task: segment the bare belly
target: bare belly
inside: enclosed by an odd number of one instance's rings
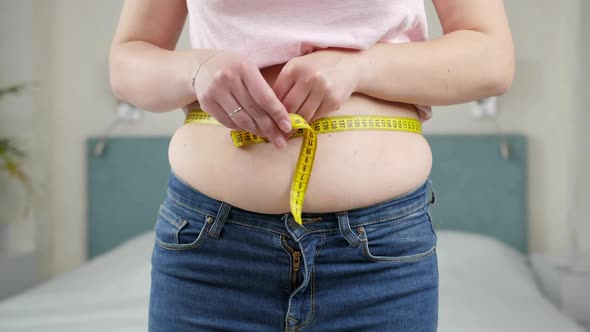
[[[303,208],[303,212],[336,212],[366,206],[402,195],[424,183],[430,174],[432,159],[430,147],[424,137],[413,133],[380,131],[350,131],[319,135],[316,157]],[[199,124],[187,124],[179,128],[172,137],[169,149],[169,162],[174,173],[193,187],[209,196],[243,209],[261,213],[289,213],[289,198],[291,181],[300,148],[302,138],[289,139],[287,148],[279,150],[271,144],[260,144],[243,148],[233,147],[228,128]],[[381,115],[419,118],[413,105],[385,101],[355,92],[348,101],[337,111],[329,115]],[[269,84],[273,83],[283,64],[265,68],[261,72]]]

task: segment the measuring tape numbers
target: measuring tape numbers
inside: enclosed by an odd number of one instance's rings
[[[293,129],[296,129],[295,133],[288,138],[303,137],[294,175],[291,182],[290,201],[290,209],[296,222],[302,226],[301,214],[306,191],[314,163],[317,146],[317,135],[322,134],[342,131],[361,130],[400,131],[422,134],[421,121],[411,118],[374,115],[361,115],[339,116],[321,118],[308,124],[304,118],[297,114],[289,114]],[[246,131],[238,131],[232,130],[230,134],[235,147],[241,147],[255,144],[268,143],[267,139],[250,133]],[[223,126],[209,114],[200,109],[188,110],[184,124],[195,123]]]

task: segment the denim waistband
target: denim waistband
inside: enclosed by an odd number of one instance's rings
[[[363,207],[342,211],[322,213],[308,212],[302,212],[303,226],[307,232],[338,230],[338,220],[343,214],[347,215],[351,227],[371,224],[401,218],[413,213],[435,202],[435,195],[430,177],[423,184],[406,193],[391,199]],[[207,217],[217,218],[222,213],[222,218],[226,221],[283,234],[285,230],[284,222],[286,218],[292,218],[291,213],[271,214],[259,213],[242,209],[225,202],[215,199],[201,192],[185,182],[171,171],[168,184],[167,199],[168,203],[193,213],[199,213]],[[431,196],[429,199],[426,191],[429,187],[431,191]]]

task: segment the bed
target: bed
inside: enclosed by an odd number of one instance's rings
[[[518,135],[507,136],[433,135],[427,137],[432,147],[435,166],[431,174],[437,199],[432,212],[438,239],[437,253],[439,258],[440,282],[439,332],[531,331],[540,332],[584,332],[575,323],[557,310],[541,293],[527,260],[526,169],[526,139]],[[109,140],[103,155],[97,157],[92,154],[96,139],[88,140],[88,262],[71,272],[61,275],[30,290],[0,303],[0,331],[146,331],[149,288],[150,258],[154,235],[153,230],[155,211],[163,198],[168,172],[166,153],[168,137],[118,138]],[[504,160],[499,148],[502,141],[508,142],[510,157]],[[113,185],[121,189],[113,192]]]

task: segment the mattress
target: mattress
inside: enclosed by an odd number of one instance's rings
[[[496,240],[482,235],[442,230],[438,232],[437,254],[439,261],[440,285],[439,332],[485,332],[489,331],[516,332],[583,332],[584,330],[563,314],[546,299],[538,288],[525,256]],[[87,331],[147,331],[147,314],[149,295],[150,269],[150,259],[154,237],[153,231],[135,237],[116,248],[86,263],[73,271],[63,274],[28,291],[0,303],[0,331],[13,332],[36,331],[50,332]]]

